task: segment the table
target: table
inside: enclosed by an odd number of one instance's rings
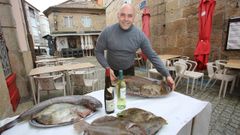
[[[36,64],[49,63],[63,62],[64,61],[77,59],[74,57],[69,57],[67,58],[55,58],[47,59],[43,59],[35,61]]]
[[[39,67],[35,68],[31,70],[29,74],[31,87],[34,101],[35,105],[37,103],[36,100],[36,94],[35,96],[36,87],[33,77],[35,75],[50,73],[55,72],[62,72],[67,71],[86,68],[91,68],[95,67],[95,65],[90,63],[75,63],[73,64],[69,63],[71,64],[61,65],[53,66],[47,67],[49,66]],[[68,75],[67,72],[64,73],[67,75],[67,84],[69,84],[70,80]]]
[[[165,54],[163,55],[159,55],[160,59],[170,60],[176,58],[181,57],[181,55],[175,55],[169,54]]]
[[[207,135],[208,133],[210,120],[211,110],[211,105],[209,102],[201,101],[179,93],[175,92],[171,92],[168,96],[157,98],[145,98],[139,97],[127,96],[127,108],[135,107],[143,109],[150,111],[156,115],[165,118],[169,124],[163,126],[157,134],[158,135],[190,135],[191,133],[194,135]],[[19,135],[49,135],[58,134],[77,135],[76,131],[74,130],[73,125],[63,126],[65,127],[49,128],[37,128],[31,126],[25,121],[4,132],[2,135],[15,135],[16,133]],[[104,110],[104,106],[96,114],[86,119],[87,122],[91,122],[95,119],[102,116],[106,115]],[[103,99],[103,90],[99,90],[88,94],[89,95],[98,98],[104,105]],[[120,111],[116,108],[115,113],[111,114],[115,116]]]
[[[240,69],[240,59],[229,59],[225,65],[226,69],[227,68]]]

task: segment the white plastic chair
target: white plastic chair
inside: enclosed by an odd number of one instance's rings
[[[136,53],[135,60],[138,64],[139,68],[141,65],[145,65],[144,64],[142,57],[140,56],[141,50],[138,50]]]
[[[176,86],[177,86],[181,79],[183,78],[187,79],[187,87],[186,92],[188,95],[188,88],[190,79],[192,79],[192,82],[191,95],[193,94],[193,89],[194,91],[196,81],[199,79],[201,79],[200,89],[202,89],[203,80],[204,74],[200,72],[195,72],[194,69],[195,69],[197,65],[196,66],[196,62],[188,60],[186,62],[185,60],[183,61],[180,60],[180,61],[174,63],[176,71],[176,75],[180,77],[176,77],[178,78]],[[188,68],[189,66],[191,70],[188,70]],[[195,64],[192,64],[193,63]]]
[[[95,70],[83,70],[81,71],[74,71],[70,72],[70,77],[71,83],[70,88],[71,86],[71,94],[73,95],[76,88],[80,88],[81,91],[80,92],[81,95],[91,92],[95,89],[95,85],[96,86],[98,82],[97,71]]]
[[[35,81],[37,82],[37,101],[39,104],[41,95],[40,92],[43,91],[47,91],[49,95],[49,93],[50,91],[55,90],[63,90],[63,94],[65,97],[66,93],[66,91],[65,84],[66,86],[65,78],[64,74],[60,73],[62,74],[54,75],[37,76],[34,76]]]
[[[227,87],[229,82],[232,82],[230,93],[232,93],[232,91],[233,91],[236,79],[236,75],[229,75],[225,74],[216,66],[215,66],[213,62],[209,62],[211,63],[207,63],[207,68],[209,80],[206,85],[204,89],[206,89],[206,88],[212,80],[215,80],[211,87],[214,85],[217,80],[221,80],[221,84],[219,92],[219,96],[220,98],[223,91],[223,96],[224,98],[226,93]],[[224,86],[224,90],[223,88]]]
[[[162,76],[161,75],[156,69],[157,68],[154,68],[152,64],[148,59],[146,63],[147,63],[147,69],[148,67],[147,71],[147,75],[150,79],[151,78],[151,74],[159,76],[158,75]],[[167,60],[162,59],[163,64],[166,66],[167,62]]]

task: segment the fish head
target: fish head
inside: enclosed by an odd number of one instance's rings
[[[98,110],[97,109],[102,107],[102,103],[97,99],[93,97],[89,96],[84,96],[83,99],[82,99],[80,104],[81,104],[86,107],[94,111]]]

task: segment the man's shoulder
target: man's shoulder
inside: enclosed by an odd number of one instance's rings
[[[105,30],[110,30],[118,28],[118,24],[116,23],[117,24],[113,24],[106,27]]]

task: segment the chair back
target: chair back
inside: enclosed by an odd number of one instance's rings
[[[63,74],[59,74],[57,75],[41,76],[34,76],[34,78],[37,82],[38,87],[42,90],[56,90],[55,81],[53,81],[57,78],[59,78],[63,76]]]
[[[84,86],[85,85],[84,80],[84,74],[82,73],[75,73],[77,72],[73,73],[70,75],[71,83],[73,86]]]
[[[187,68],[187,65],[183,62],[178,61],[174,63],[176,74],[176,76],[180,76],[183,75]]]
[[[217,69],[217,67],[213,65],[215,64],[213,62],[209,62],[208,64],[207,62],[207,68],[208,76],[211,78],[214,76]]]
[[[225,65],[227,62],[226,60],[215,60],[215,63],[219,71],[220,70],[223,72]]]
[[[189,71],[195,71],[195,70],[197,66],[197,62],[192,60],[186,60],[187,65],[189,65],[188,68]]]

